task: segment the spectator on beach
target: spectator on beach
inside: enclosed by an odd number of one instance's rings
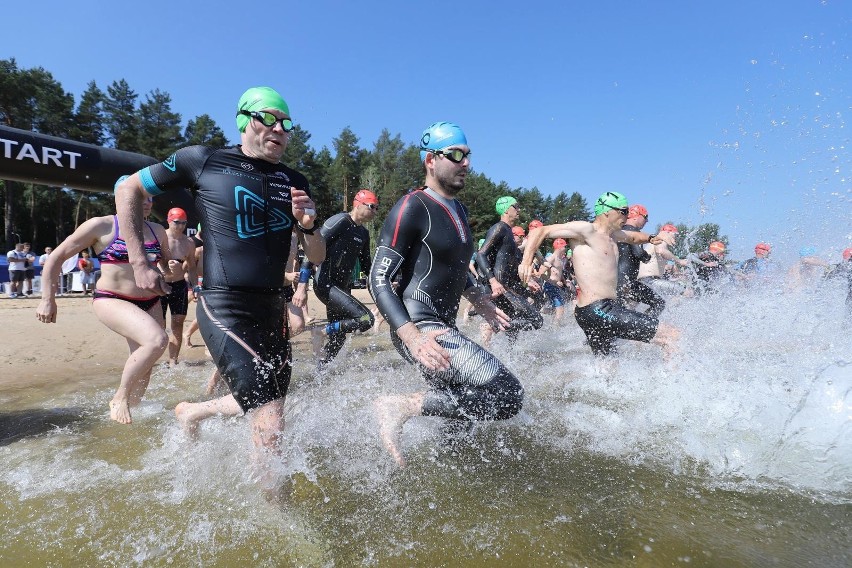
[[[12,298],[24,297],[23,290],[23,285],[26,274],[26,256],[23,243],[17,243],[14,248],[7,253],[8,268],[10,280],[10,290],[9,297]]]
[[[38,265],[43,267],[47,261],[48,257],[52,253],[53,249],[52,247],[45,247],[45,253],[40,256],[38,261]]]
[[[96,279],[95,266],[88,250],[81,251],[81,256],[78,261],[78,267],[80,271],[80,281],[83,288],[84,295],[87,295],[95,290]]]
[[[25,255],[25,285],[23,291],[25,295],[29,296],[33,294],[33,282],[35,274],[36,257],[31,248],[31,243],[25,242],[23,245],[23,251]]]

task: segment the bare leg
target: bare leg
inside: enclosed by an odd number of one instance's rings
[[[374,401],[374,411],[379,423],[379,434],[384,446],[400,467],[405,467],[406,463],[401,448],[401,439],[404,423],[412,417],[420,415],[425,394],[421,392],[407,395],[387,395],[380,397]]]
[[[221,375],[218,370],[215,366],[214,369],[209,378],[206,386],[205,393],[208,397],[209,396],[213,395],[215,391],[217,386],[220,382],[224,382]]]
[[[171,333],[169,339],[169,344],[168,348],[169,354],[169,364],[172,366],[176,365],[182,344],[184,322],[186,315],[176,315],[172,314],[171,321]]]
[[[490,324],[484,322],[480,324],[481,342],[482,346],[488,346],[494,334],[494,331]]]
[[[183,429],[191,439],[197,438],[198,426],[202,420],[218,415],[227,417],[238,416],[244,413],[233,396],[230,394],[219,398],[208,401],[198,403],[182,402],[175,407],[175,413],[177,418]]]
[[[193,344],[191,342],[191,336],[198,330],[199,326],[197,320],[193,320],[188,329],[185,333],[183,337],[185,343],[187,347],[193,347]]]
[[[664,359],[669,360],[676,350],[676,344],[681,335],[681,331],[679,329],[667,324],[660,323],[658,327],[657,332],[651,342],[662,347]]]
[[[163,329],[161,308],[159,303],[146,313],[130,303],[119,299],[103,298],[93,302],[95,314],[102,323],[112,330],[126,338],[130,349],[130,355],[125,363],[119,387],[110,403],[110,417],[120,423],[129,425],[132,421],[129,408],[139,403],[147,388],[150,378],[151,368],[167,348],[168,339]]]
[[[291,338],[296,336],[303,332],[306,329],[304,311],[293,303],[288,303],[287,307],[288,309],[288,323],[290,327],[289,332]]]

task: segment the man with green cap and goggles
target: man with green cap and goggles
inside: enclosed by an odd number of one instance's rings
[[[599,197],[595,205],[595,218],[593,222],[575,221],[543,227],[530,232],[528,242],[519,271],[522,282],[531,277],[533,253],[545,238],[565,238],[573,252],[574,273],[580,291],[574,317],[586,335],[594,355],[605,356],[615,353],[615,339],[620,338],[657,343],[668,353],[678,335],[677,330],[658,321],[656,317],[630,310],[620,305],[617,300],[617,271],[618,253],[617,242],[636,244],[665,242],[672,246],[675,240],[671,234],[650,235],[641,231],[626,232],[622,230],[629,212],[626,196],[616,192],[606,192]]]
[[[197,317],[200,331],[231,393],[223,398],[197,403],[182,402],[174,410],[185,431],[194,435],[201,420],[217,415],[230,416],[249,413],[255,447],[270,457],[279,454],[284,421],[283,405],[290,379],[290,346],[286,331],[286,302],[282,294],[292,232],[297,234],[310,261],[320,264],[325,254],[324,240],[315,230],[315,208],[305,176],[281,163],[293,126],[289,108],[280,94],[270,87],[252,87],[239,98],[235,118],[240,135],[240,145],[222,150],[199,145],[182,148],[159,164],[146,167],[119,184],[114,192],[120,225],[139,288],[162,295],[169,291],[161,275],[146,264],[142,242],[142,199],[162,193],[190,187],[205,228],[203,264],[204,283],[198,299]]]
[[[485,243],[481,246],[476,259],[480,282],[490,293],[495,304],[511,318],[512,323],[506,331],[510,340],[515,340],[519,332],[542,328],[543,318],[536,308],[527,301],[529,291],[536,292],[540,291],[540,286],[533,279],[527,289],[518,277],[518,267],[523,254],[515,240],[513,232],[520,216],[520,208],[515,197],[506,195],[496,199],[495,208],[501,219],[488,230],[485,239]],[[488,343],[494,331],[488,326],[482,326],[483,342]]]

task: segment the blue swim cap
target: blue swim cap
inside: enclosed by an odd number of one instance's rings
[[[118,185],[122,183],[122,182],[130,177],[129,175],[123,175],[117,179],[114,185],[114,192],[116,188],[117,190]]]
[[[439,150],[454,145],[467,145],[466,137],[460,127],[450,122],[436,122],[423,131],[420,142],[420,153],[421,161],[425,161],[427,150]]]
[[[815,256],[817,252],[816,247],[812,246],[805,246],[807,247],[802,247],[799,252],[799,256],[802,257]]]
[[[245,92],[239,99],[236,120],[237,125],[240,132],[244,132],[249,122],[250,118],[246,115],[240,114],[240,111],[259,111],[265,109],[273,109],[278,110],[290,116],[288,105],[277,91],[269,87],[252,87]]]

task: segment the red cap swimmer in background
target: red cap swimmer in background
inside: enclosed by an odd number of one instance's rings
[[[708,248],[711,253],[718,256],[725,253],[726,248],[723,242],[715,241],[710,243]]]
[[[543,226],[543,223],[539,220],[531,220],[528,226],[528,231],[531,231],[535,229]]]
[[[771,251],[771,246],[766,243],[760,242],[755,246],[754,250],[756,257],[764,257],[768,255]]]
[[[523,237],[525,236],[525,232],[523,228],[519,226],[516,226],[512,227],[512,232],[513,236],[519,237]]]
[[[567,245],[566,239],[558,238],[554,240],[553,245],[554,250],[558,250],[566,247]]]
[[[628,218],[634,217],[643,217],[647,222],[648,216],[648,211],[643,205],[639,204],[634,204],[629,207]]]
[[[353,201],[354,203],[374,205],[378,205],[378,200],[376,195],[371,191],[367,189],[362,189],[354,196]]]
[[[173,221],[187,221],[187,215],[185,211],[181,208],[176,207],[169,210],[167,214],[167,222],[171,223]]]
[[[660,232],[668,232],[676,234],[679,233],[677,227],[672,224],[665,224],[660,228]]]
[[[842,257],[844,261],[849,261],[852,257],[852,248],[846,248],[842,253]]]

